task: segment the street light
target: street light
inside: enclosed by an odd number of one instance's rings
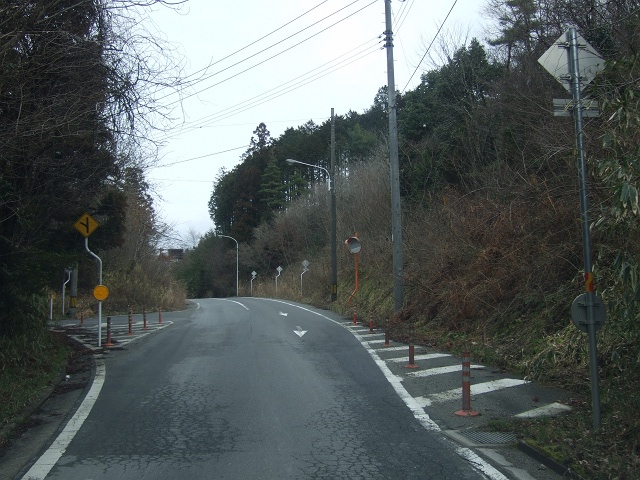
[[[228,238],[232,240],[236,243],[236,297],[240,296],[239,295],[238,284],[238,258],[239,254],[238,250],[238,241],[234,238],[230,236],[226,235],[221,235],[220,233],[219,237],[223,237]]]
[[[309,167],[322,170],[327,174],[328,182],[328,188],[331,195],[331,261],[332,265],[331,280],[331,301],[335,301],[337,298],[337,253],[336,238],[337,234],[336,209],[336,195],[333,177],[331,172],[330,172],[324,167],[307,163],[292,159],[285,159],[286,163],[291,164],[300,164]],[[335,175],[335,169],[333,155],[332,156],[332,171]],[[332,119],[333,117],[333,109],[332,111]]]
[[[285,162],[289,164],[299,164],[318,169],[322,170],[327,174],[328,180],[328,189],[331,193],[332,191],[332,180],[330,172],[325,168],[321,166],[307,163],[292,159],[286,159]]]

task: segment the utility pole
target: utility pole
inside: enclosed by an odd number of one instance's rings
[[[393,284],[394,312],[398,313],[403,307],[404,303],[403,294],[403,257],[400,188],[399,161],[397,127],[397,112],[394,70],[392,25],[390,0],[385,0],[385,20],[386,26],[385,35],[386,39],[385,44],[387,52],[388,94],[389,136],[391,192],[392,237],[393,261]]]
[[[331,110],[331,163],[330,167],[331,171],[330,175],[331,183],[331,270],[331,300],[332,302],[337,300],[337,247],[336,242],[337,232],[336,219],[337,215],[336,196],[335,151],[335,124],[334,107]]]

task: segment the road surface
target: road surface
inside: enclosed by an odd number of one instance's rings
[[[87,398],[63,433],[22,478],[73,479],[274,479],[291,478],[406,479],[410,478],[463,479],[487,478],[481,473],[486,466],[438,432],[428,429],[408,406],[358,339],[331,314],[296,304],[263,299],[241,298],[232,300],[206,299],[186,311],[164,315],[174,323],[160,332],[98,357],[96,378]]]

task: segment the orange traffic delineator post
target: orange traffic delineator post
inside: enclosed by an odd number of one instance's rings
[[[459,416],[476,416],[480,415],[478,411],[472,410],[471,406],[470,383],[471,372],[470,365],[470,352],[463,352],[462,375],[462,389],[463,397],[462,395],[463,408],[453,413]]]
[[[353,323],[354,325],[357,324],[357,320],[356,309],[354,306],[353,313]]]
[[[162,318],[162,312],[160,307],[158,307],[158,324],[162,324],[163,323]]]
[[[143,330],[148,330],[147,324],[146,309],[147,308],[143,307]]]
[[[370,319],[369,324],[369,332],[372,333],[373,333],[373,326],[374,324],[373,319]]]
[[[113,342],[112,344],[111,329],[111,317],[107,317],[107,339],[105,344],[104,345],[108,347],[114,346]]]
[[[419,365],[415,364],[414,345],[410,342],[409,349],[409,363],[404,367],[407,368],[419,368]]]
[[[133,323],[133,310],[131,305],[129,309],[128,324],[129,328],[128,331],[128,335],[133,335],[132,327]]]

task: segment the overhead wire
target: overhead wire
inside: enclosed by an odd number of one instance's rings
[[[267,102],[286,94],[332,73],[347,65],[342,65],[326,72],[322,75],[287,90],[269,98],[264,99],[256,103],[248,105],[240,110],[221,115],[219,118],[209,119],[202,125],[195,125],[188,128],[184,131],[181,131],[175,135],[167,137],[169,139],[181,134],[207,127],[207,123],[212,122],[220,121],[230,117],[236,114],[241,113],[253,107]],[[222,151],[182,160],[167,164],[159,165],[157,168],[167,167],[200,159],[249,147],[249,145],[242,146]],[[377,52],[377,48],[367,53],[364,56]]]
[[[246,45],[216,61],[186,76],[185,78],[193,77],[200,73],[205,72],[210,68],[239,53],[254,45],[263,40],[274,34],[310,13],[328,1],[329,0],[325,0],[320,3],[298,16],[286,23],[250,43]]]
[[[395,17],[393,21],[392,31],[395,38],[399,38],[397,36],[405,21],[407,19],[412,8],[415,0],[411,0],[410,2],[403,2],[402,6]],[[404,50],[404,46],[402,42],[399,42],[404,57],[407,70],[411,69],[409,63],[407,54]]]
[[[332,64],[341,58],[359,49],[371,42],[371,39],[357,47],[310,71],[261,94],[208,116],[195,121],[187,128],[167,138],[172,138],[177,135],[205,127],[210,123],[220,121],[284,95],[320,79],[365,57],[377,51],[379,42],[374,46],[367,47],[370,51],[365,49],[332,66],[312,75],[315,71]],[[371,6],[377,2],[374,0],[363,7],[316,33],[288,48],[224,80],[183,98],[185,99],[209,89],[238,76],[286,52],[324,32]],[[217,152],[164,164],[157,166],[159,168],[171,166],[249,147],[246,145]],[[300,33],[347,8],[343,7],[339,10],[308,27],[301,30],[287,38],[288,39]],[[262,50],[261,53],[285,41],[284,40]],[[234,52],[237,53],[258,42],[257,41]],[[292,20],[289,24],[305,15],[308,11]],[[235,66],[258,54],[236,63]],[[347,6],[353,5],[359,0],[356,0]],[[230,54],[225,57],[225,60],[234,54]],[[171,105],[178,102],[172,102],[167,105]],[[279,27],[275,32],[284,27]],[[269,34],[261,38],[267,38]],[[215,75],[207,76],[207,79]],[[307,77],[305,80],[298,80]]]
[[[162,164],[162,165],[155,166],[152,168],[163,168],[167,167],[200,159],[222,154],[249,147],[251,145],[246,145],[242,146],[236,147],[233,148],[207,154],[198,156],[169,163]]]
[[[402,94],[406,90],[408,86],[423,62],[440,33],[443,27],[457,3],[458,0],[454,0],[454,1],[445,18],[439,27],[434,37],[428,47],[425,53],[412,74],[407,83],[401,92]]]
[[[415,0],[411,0],[410,2],[403,2],[401,7],[394,19],[393,30],[394,34],[398,33],[408,16],[413,6]]]
[[[167,104],[166,107],[175,104],[199,94],[221,84],[253,69],[283,54],[304,43],[339,24],[377,2],[375,0],[325,28],[304,39],[293,45],[242,71],[215,83]],[[263,49],[256,53],[218,71],[200,79],[196,83],[201,83],[211,78],[243,63],[281,44],[346,9],[360,0],[355,0],[354,2],[338,10],[318,21],[279,41]],[[173,92],[157,99],[161,100],[174,94]]]
[[[182,133],[203,127],[212,122],[216,122],[237,114],[241,113],[249,109],[275,99],[316,81],[334,72],[361,60],[369,55],[378,51],[379,40],[376,36],[376,44],[371,45],[363,49],[363,47],[372,42],[370,40],[324,64],[282,84],[239,103],[226,108],[195,121],[188,125],[186,129],[180,131]],[[343,60],[339,60],[355,51],[357,52]]]

